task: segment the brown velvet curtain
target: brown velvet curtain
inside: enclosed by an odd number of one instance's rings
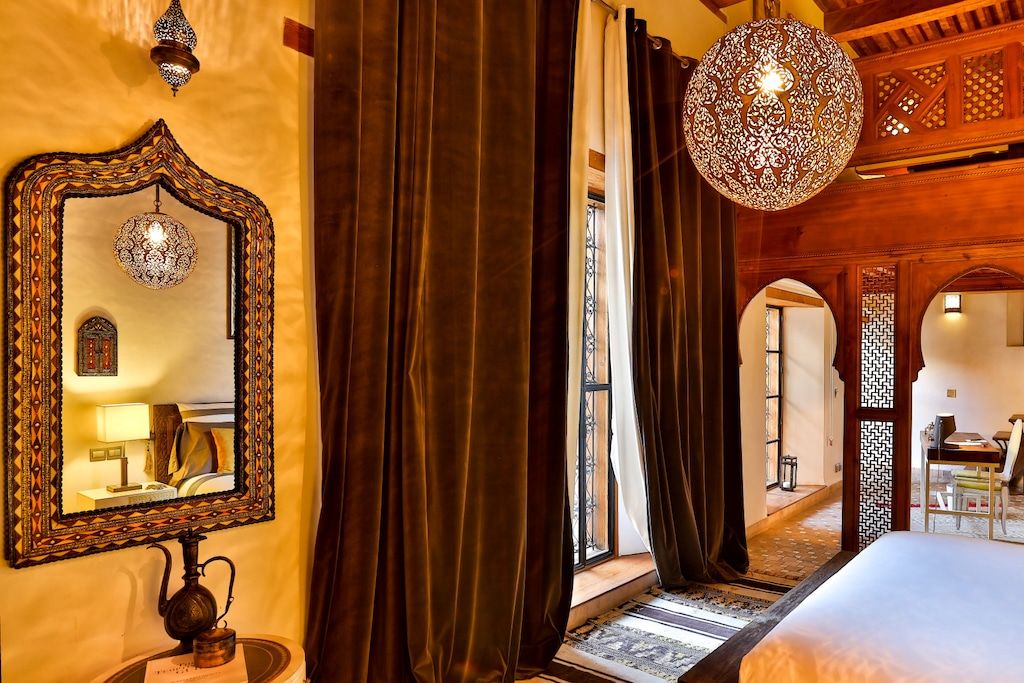
[[[678,60],[668,41],[650,42],[644,21],[636,21],[628,39],[629,90],[632,127],[636,232],[634,279],[633,371],[649,503],[651,542],[661,583],[674,587],[690,580],[730,580],[748,568],[744,521],[740,440],[738,329],[736,293],[735,211],[733,205],[717,193],[701,178],[686,150],[682,130],[683,96],[695,63]]]
[[[571,84],[576,5],[572,0],[525,1],[323,0],[316,5],[315,116],[315,285],[323,450],[322,508],[316,540],[306,646],[315,681],[505,681],[543,669],[559,647],[567,621],[572,579],[571,543],[565,468],[568,163]]]

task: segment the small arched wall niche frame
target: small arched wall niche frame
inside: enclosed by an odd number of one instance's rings
[[[187,528],[209,531],[274,519],[272,376],[273,290],[273,224],[265,204],[252,193],[208,175],[185,154],[161,119],[136,140],[123,148],[99,154],[49,153],[31,157],[11,170],[5,184],[6,327],[5,484],[5,556],[13,567],[23,567],[172,538]],[[236,227],[239,277],[236,319],[239,332],[235,345],[237,484],[233,491],[142,506],[63,514],[60,502],[62,439],[61,426],[62,354],[75,351],[61,348],[62,305],[61,252],[64,201],[69,198],[114,196],[133,192],[157,183],[187,206]]]
[[[991,258],[977,261],[966,267],[962,261],[932,263],[924,268],[915,268],[911,274],[911,312],[913,323],[912,333],[910,337],[911,354],[910,377],[911,383],[916,382],[920,372],[925,366],[922,348],[922,335],[924,319],[928,308],[933,299],[963,277],[982,270],[992,270],[1021,282],[1021,289],[1024,289],[1024,256],[1013,256],[1004,258]]]

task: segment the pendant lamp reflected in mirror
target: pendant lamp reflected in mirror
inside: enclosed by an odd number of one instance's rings
[[[160,189],[158,184],[156,191],[155,208],[153,212],[142,213],[131,217],[117,231],[113,244],[114,255],[123,271],[134,281],[151,289],[167,289],[181,284],[194,270],[198,257],[197,245],[193,235],[180,221],[160,211]]]
[[[831,36],[798,20],[770,17],[742,24],[722,37],[710,48],[694,72],[685,96],[683,129],[687,146],[698,171],[721,194],[741,205],[765,211],[778,211],[806,201],[827,186],[844,170],[855,149],[863,121],[863,86],[851,59]]]

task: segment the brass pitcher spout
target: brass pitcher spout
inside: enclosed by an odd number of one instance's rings
[[[170,551],[165,547],[158,543],[152,543],[147,548],[156,548],[162,551],[165,557],[165,564],[158,601],[158,612],[160,616],[165,616],[167,611],[169,602],[167,598],[167,591],[172,562],[172,557]]]

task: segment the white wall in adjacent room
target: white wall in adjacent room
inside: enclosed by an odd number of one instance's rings
[[[784,343],[783,452],[798,457],[798,485],[830,485],[840,480],[842,476],[834,467],[842,462],[842,383],[832,365],[835,352],[835,323],[829,308],[810,308],[786,307],[784,317]]]
[[[796,456],[798,464],[798,485],[824,485],[825,413],[826,405],[823,399],[825,393],[826,369],[824,362],[824,340],[825,312],[823,308],[786,307],[783,317],[783,359],[784,390],[783,397],[783,454]]]
[[[977,432],[989,438],[997,431],[1009,429],[1008,416],[1024,411],[1024,346],[1007,346],[1007,315],[1008,293],[963,293],[961,314],[945,314],[941,295],[935,298],[928,307],[923,321],[921,342],[925,365],[913,387],[912,441],[911,450],[913,468],[919,468],[919,434],[938,412],[953,412],[959,430]],[[956,389],[956,398],[947,397],[947,389]]]
[[[798,460],[798,485],[830,485],[841,480],[842,472],[835,469],[842,461],[843,409],[843,384],[833,366],[836,344],[836,330],[833,316],[829,308],[805,308],[790,306],[785,308],[783,320],[783,366],[784,378],[783,405],[783,453],[795,455]],[[746,522],[748,526],[764,518],[766,514],[764,447],[766,437],[765,414],[765,317],[766,297],[763,290],[752,300],[743,313],[740,326],[741,375],[741,415]],[[802,294],[817,296],[813,290],[796,281],[784,280],[772,285]]]
[[[765,375],[766,371],[765,348],[765,294],[763,290],[751,300],[742,315],[739,332],[741,361],[740,374],[741,417],[745,522],[748,526],[766,517],[766,495],[764,462],[765,444]]]

